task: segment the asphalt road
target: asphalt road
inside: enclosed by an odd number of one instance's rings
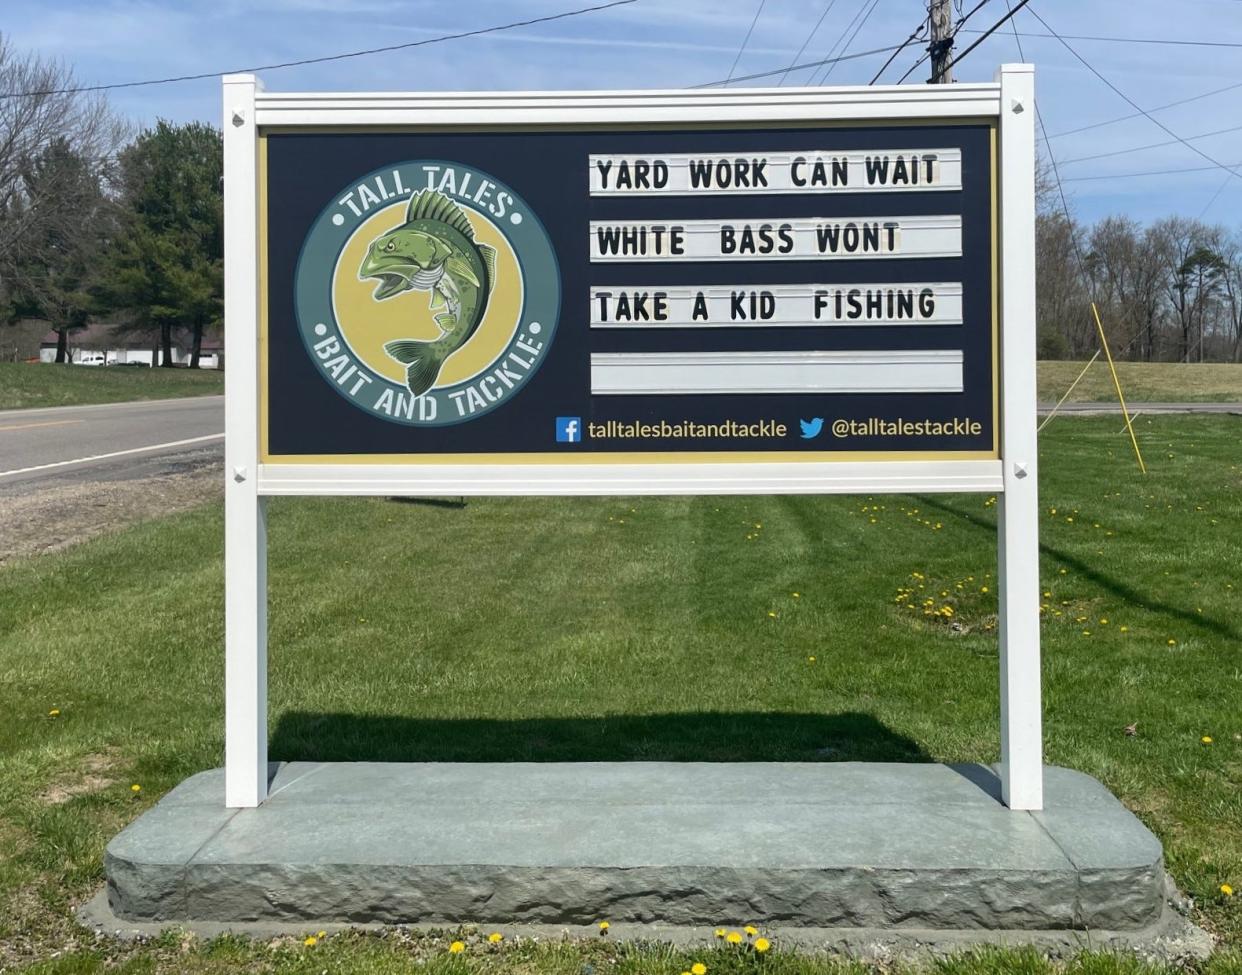
[[[221,395],[177,399],[83,406],[0,411],[0,491],[18,483],[28,490],[31,484],[99,475],[102,469],[113,475],[121,471],[153,473],[173,462],[206,452],[223,457],[224,401]]]

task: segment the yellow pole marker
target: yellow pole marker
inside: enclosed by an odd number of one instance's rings
[[[1057,402],[1052,410],[1037,429],[1037,433],[1041,432],[1043,428],[1047,425],[1056,414],[1061,406],[1076,387],[1091,366],[1098,358],[1101,353],[1097,350],[1081,371],[1073,382],[1062,396]]]
[[[1092,301],[1091,306],[1102,344],[1112,376],[1125,421],[1141,472],[1145,474],[1146,468],[1133,429],[1131,420],[1105,334],[1096,304]]]

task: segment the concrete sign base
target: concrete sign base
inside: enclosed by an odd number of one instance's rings
[[[1045,768],[1046,809],[1019,813],[1002,805],[997,771],[981,765],[834,763],[650,763],[466,764],[292,763],[271,765],[270,798],[256,809],[225,808],[223,770],[200,773],[180,785],[109,844],[105,860],[109,906],[116,917],[132,921],[223,922],[586,924],[599,920],[683,926],[758,923],[805,927],[971,930],[1139,930],[1159,923],[1167,899],[1161,845],[1098,781],[1075,771]]]

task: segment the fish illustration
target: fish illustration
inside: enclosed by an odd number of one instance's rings
[[[386,354],[406,367],[406,385],[415,396],[425,394],[435,383],[445,360],[471,338],[483,319],[495,278],[495,250],[475,240],[472,226],[461,208],[441,192],[426,190],[413,195],[408,205],[405,223],[371,242],[359,271],[359,279],[374,279],[380,282],[373,293],[374,300],[383,301],[412,290],[431,291],[429,307],[442,334],[434,340],[397,339],[384,344]]]

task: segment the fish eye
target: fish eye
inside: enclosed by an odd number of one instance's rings
[[[396,248],[396,240],[391,240],[385,245],[384,250],[388,252],[393,252]]]

